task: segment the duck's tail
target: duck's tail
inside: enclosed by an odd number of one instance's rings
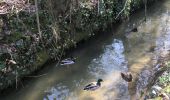
[[[87,90],[87,91],[91,89],[93,87],[87,86],[86,87],[85,86],[83,90]]]
[[[90,89],[86,87],[82,90],[88,90]]]

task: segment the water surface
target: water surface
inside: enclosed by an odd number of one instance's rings
[[[137,88],[139,84],[138,80],[140,76],[138,75],[144,70],[148,70],[151,68],[150,63],[153,62],[152,59],[165,54],[170,48],[170,1],[168,0],[163,1],[165,2],[161,1],[156,3],[148,10],[146,23],[144,20],[143,22],[144,15],[144,11],[140,11],[131,17],[129,21],[124,22],[116,27],[114,26],[112,32],[104,32],[98,36],[94,39],[92,39],[78,48],[70,54],[78,58],[78,59],[74,65],[66,66],[57,66],[57,61],[56,63],[47,65],[39,74],[47,73],[44,76],[32,79],[25,83],[23,88],[14,91],[14,90],[7,95],[1,95],[0,98],[2,100],[131,100],[139,98],[139,92]],[[96,81],[98,78],[102,78],[104,81],[99,89],[93,92],[85,91],[83,89],[85,85],[92,81]],[[128,83],[123,80],[120,75],[121,71],[125,72],[129,71],[132,72],[134,78],[132,83]],[[124,34],[132,28],[133,26],[137,26],[139,32],[130,33],[126,38]],[[142,83],[148,83],[145,81]],[[155,48],[151,49],[155,46]]]

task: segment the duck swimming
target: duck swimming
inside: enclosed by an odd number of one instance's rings
[[[96,90],[101,86],[101,82],[103,82],[103,80],[102,79],[98,79],[98,81],[97,82],[93,82],[85,86],[86,87],[82,90],[92,91],[95,91]]]
[[[124,80],[128,82],[132,82],[133,76],[132,78],[132,74],[129,72],[125,73],[121,72],[121,76]]]
[[[70,65],[75,63],[76,58],[70,57],[72,58],[67,58],[61,61],[60,64],[61,65]]]
[[[135,27],[125,33],[125,36],[128,37],[131,33],[132,32],[138,32],[138,31],[137,27]]]

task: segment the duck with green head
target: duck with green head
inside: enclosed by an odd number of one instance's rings
[[[96,90],[101,86],[101,82],[103,82],[103,80],[102,79],[98,79],[98,81],[97,82],[93,82],[85,86],[83,90],[92,91]]]

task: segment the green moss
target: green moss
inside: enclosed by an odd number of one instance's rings
[[[41,66],[46,63],[46,62],[49,58],[49,56],[46,51],[42,51],[37,54],[37,59],[35,65],[37,66]]]

